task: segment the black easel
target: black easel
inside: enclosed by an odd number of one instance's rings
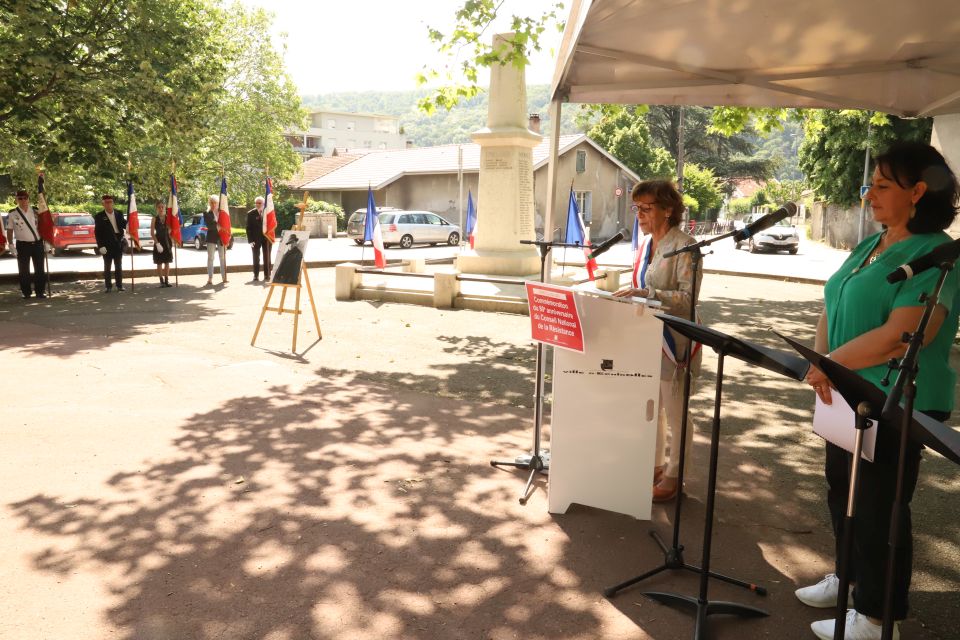
[[[792,346],[814,366],[821,370],[848,405],[856,406],[854,427],[855,431],[855,439],[850,466],[847,503],[842,524],[840,555],[838,559],[838,594],[835,617],[834,640],[844,640],[847,608],[849,595],[849,572],[853,546],[853,532],[859,488],[860,471],[864,432],[871,427],[870,420],[876,413],[879,397],[862,386],[870,384],[855,373],[830,360],[826,357],[775,331],[773,332]],[[868,393],[872,400],[866,399]]]
[[[718,354],[713,420],[712,424],[709,467],[700,575],[699,592],[696,598],[679,594],[664,592],[647,592],[643,594],[663,604],[696,610],[696,620],[694,638],[700,640],[707,637],[707,618],[711,615],[734,615],[742,617],[763,617],[768,615],[766,611],[737,603],[722,601],[709,601],[708,596],[708,579],[713,576],[710,571],[710,560],[720,437],[720,411],[722,395],[723,369],[725,359],[728,355],[752,364],[797,380],[802,380],[809,367],[807,362],[791,354],[759,346],[686,320],[667,315],[655,314],[659,319],[679,333],[706,346],[712,347]],[[752,584],[731,578],[725,581],[750,588]]]
[[[776,333],[822,372],[849,405],[856,406],[858,415],[856,451],[851,468],[850,488],[842,536],[838,572],[839,588],[834,640],[844,640],[849,581],[849,561],[852,551],[852,531],[857,493],[862,423],[867,419],[878,420],[878,429],[887,429],[896,424],[900,431],[901,443],[898,493],[895,497],[894,510],[898,509],[897,499],[901,488],[906,434],[912,435],[916,440],[954,462],[960,465],[960,433],[924,414],[905,410],[878,388],[847,368],[781,334]],[[889,632],[892,636],[892,600],[884,603],[884,620],[889,619]],[[892,574],[888,563],[888,575],[886,579],[886,594],[892,599]],[[891,560],[897,533],[891,527]],[[921,317],[919,333],[927,322]]]
[[[888,541],[888,556],[885,577],[884,611],[881,640],[891,640],[893,629],[893,587],[895,568],[895,552],[899,542],[899,528],[903,513],[903,484],[905,471],[906,451],[911,429],[914,403],[916,391],[915,378],[917,373],[919,353],[923,345],[925,332],[939,299],[940,293],[947,277],[955,262],[951,260],[939,264],[940,273],[932,294],[921,294],[920,301],[926,305],[916,330],[908,336],[903,336],[908,345],[907,351],[899,363],[891,362],[891,370],[898,369],[897,378],[883,406],[881,417],[895,419],[894,415],[902,395],[904,402],[900,423],[900,439],[895,494],[892,510]]]
[[[651,530],[650,535],[664,554],[664,563],[653,569],[603,590],[604,596],[611,598],[624,589],[667,570],[677,570],[681,569],[697,573],[701,573],[701,568],[686,563],[683,556],[684,547],[679,543],[686,452],[687,432],[689,428],[689,403],[692,386],[692,342],[688,349],[688,360],[683,379],[683,395],[678,462],[677,493],[675,504],[671,545],[669,549],[656,530]],[[665,259],[681,253],[690,253],[692,262],[691,308],[687,319],[692,323],[696,323],[696,304],[698,296],[698,285],[700,268],[703,255],[699,249],[739,233],[735,230],[724,234],[697,242],[663,255]],[[755,591],[760,595],[766,595],[765,588],[717,573],[710,573],[711,577]]]
[[[549,467],[541,452],[541,438],[543,403],[543,384],[544,346],[542,342],[538,342],[536,355],[535,408],[534,441],[532,454],[519,456],[513,461],[490,461],[490,465],[496,467],[512,467],[531,471],[519,501],[522,506],[526,504],[533,481],[538,473],[546,473]],[[541,259],[540,276],[540,283],[545,282],[545,272],[546,258],[553,247],[584,247],[579,243],[564,243],[548,241],[538,241],[522,240],[519,244],[531,244],[537,247]]]

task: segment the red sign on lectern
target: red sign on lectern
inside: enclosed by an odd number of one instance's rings
[[[526,286],[531,324],[532,340],[582,353],[584,352],[583,332],[573,291],[568,288],[534,282],[527,282]]]

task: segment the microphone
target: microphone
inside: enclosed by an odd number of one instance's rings
[[[609,239],[600,244],[595,247],[589,247],[592,249],[588,259],[593,259],[609,250],[610,248],[624,239],[624,233],[620,231]]]
[[[906,264],[902,265],[885,277],[889,283],[894,283],[909,279],[928,269],[936,267],[945,262],[953,263],[960,255],[960,240],[955,240],[939,245],[926,254]]]
[[[789,201],[779,209],[775,211],[765,215],[738,231],[732,236],[735,242],[741,242],[762,231],[772,226],[778,222],[797,213],[797,205]]]

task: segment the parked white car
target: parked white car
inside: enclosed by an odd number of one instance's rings
[[[739,249],[745,244],[751,253],[787,251],[792,254],[797,254],[799,246],[799,235],[795,226],[788,220],[784,220],[771,227],[755,234],[746,240],[737,242],[735,247]],[[746,221],[747,225],[762,217],[766,213],[754,213]],[[743,228],[744,223],[735,224],[735,228]]]
[[[461,230],[459,226],[434,213],[426,211],[410,211],[402,210],[382,211],[378,214],[384,246],[398,245],[403,248],[409,248],[414,244],[446,244],[454,246],[460,244]],[[347,227],[347,235],[358,244],[362,244],[364,227],[365,210],[359,210],[352,214]]]

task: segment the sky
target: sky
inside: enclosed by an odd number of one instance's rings
[[[455,11],[463,4],[463,0],[413,0],[406,2],[395,0],[240,0],[247,7],[261,7],[274,14],[272,38],[279,51],[282,33],[286,33],[286,65],[288,72],[302,95],[348,91],[381,90],[411,90],[417,88],[415,76],[427,64],[436,65],[440,58],[436,46],[427,39],[427,25],[447,34],[453,24]],[[544,51],[532,57],[526,76],[528,84],[547,84],[551,81],[561,34],[548,30],[543,37]],[[508,20],[496,23],[490,33],[509,30],[509,15],[542,15],[556,0],[504,0],[502,11]],[[566,19],[570,3],[561,12]]]

